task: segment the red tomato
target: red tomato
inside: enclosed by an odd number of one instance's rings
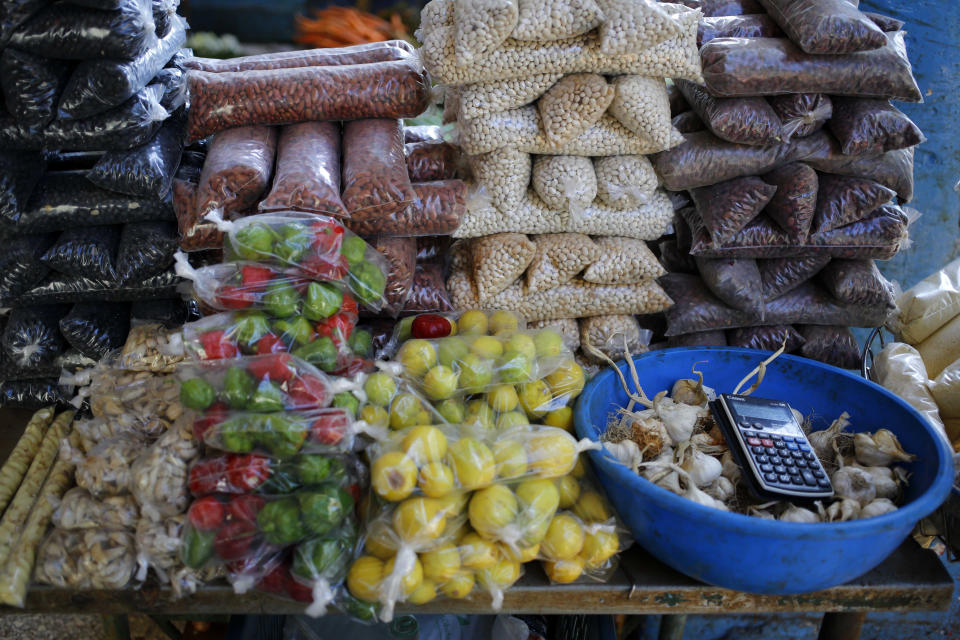
[[[286,585],[289,575],[285,565],[280,564],[262,578],[256,587],[262,591],[279,595],[285,594],[286,590]]]
[[[292,357],[286,353],[278,353],[274,354],[259,356],[250,360],[248,365],[248,369],[255,379],[260,380],[267,378],[272,381],[283,383],[289,380],[294,376],[294,372],[291,366]]]
[[[333,375],[339,377],[351,377],[361,372],[365,372],[369,373],[374,371],[375,367],[373,361],[354,356],[347,361],[339,368],[333,372]]]
[[[190,507],[188,514],[188,520],[195,528],[201,531],[212,531],[218,529],[223,522],[225,517],[225,511],[222,503],[215,496],[207,496],[194,501]]]
[[[218,299],[219,305],[230,310],[244,309],[250,307],[256,301],[256,297],[254,293],[241,287],[230,285],[225,285],[220,288]]]
[[[318,255],[331,254],[339,251],[345,231],[344,227],[334,220],[330,219],[316,221],[311,228],[313,236],[313,248]]]
[[[266,481],[271,476],[270,459],[264,456],[253,454],[229,456],[227,476],[229,483],[238,490],[242,492],[248,492],[254,490]]]
[[[327,445],[337,445],[345,436],[350,423],[349,417],[344,410],[335,409],[323,414],[316,420],[312,424],[310,429],[312,438],[319,443]]]
[[[413,338],[422,339],[432,339],[445,337],[449,336],[452,328],[449,320],[443,316],[432,314],[421,314],[416,317],[411,326],[411,334]]]
[[[312,588],[304,585],[298,582],[291,573],[288,572],[287,578],[286,588],[288,596],[293,599],[302,602],[313,602],[313,597]]]
[[[339,281],[344,279],[349,271],[349,266],[345,258],[338,256],[335,258],[328,256],[310,256],[301,263],[299,268],[303,273],[308,275],[312,278],[321,281]]]
[[[209,495],[225,489],[227,468],[226,458],[222,455],[213,458],[202,460],[193,465],[190,471],[188,486],[191,494],[197,497]]]
[[[340,311],[343,314],[348,314],[354,317],[358,317],[358,305],[355,299],[349,293],[344,293]]]
[[[342,312],[335,314],[326,320],[318,323],[316,327],[318,335],[329,337],[333,340],[334,344],[341,348],[346,342],[352,334],[356,321],[356,317]]]
[[[214,359],[232,358],[236,356],[238,352],[237,346],[226,338],[225,332],[220,330],[204,332],[200,337],[203,350],[203,359],[209,360]]]
[[[311,408],[320,408],[328,406],[332,398],[328,384],[325,380],[308,375],[304,375],[290,382],[288,393],[295,406],[302,409]]]
[[[252,494],[240,494],[233,497],[227,505],[227,513],[233,520],[241,520],[255,522],[257,516],[260,511],[265,505],[265,501],[262,497]]]
[[[278,336],[272,333],[268,333],[258,340],[256,347],[256,354],[261,355],[286,352],[287,348],[286,346]]]
[[[262,291],[274,276],[274,272],[269,268],[253,264],[254,265],[241,265],[241,278],[244,288],[253,291]]]
[[[229,412],[228,406],[222,402],[216,402],[207,409],[205,413],[194,421],[193,426],[193,435],[196,440],[202,442],[207,432],[212,428],[218,425],[225,420]]]
[[[220,558],[229,562],[242,559],[247,553],[255,540],[257,529],[255,523],[244,520],[234,520],[219,529],[214,540],[214,548],[216,553]]]
[[[353,483],[347,487],[347,490],[353,499],[355,503],[359,503],[363,494],[363,490],[361,486],[357,483]]]

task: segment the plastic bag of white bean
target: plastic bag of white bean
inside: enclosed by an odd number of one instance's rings
[[[635,75],[625,75],[615,79],[613,83],[616,93],[609,107],[609,113],[631,131],[650,140],[654,145],[662,149],[669,149],[683,142],[683,136],[672,125],[669,96],[665,82],[662,78],[646,77]]]
[[[603,53],[612,55],[637,52],[650,48],[670,38],[680,37],[682,33],[681,26],[670,7],[650,0],[598,0],[606,19],[600,27],[601,49]]]
[[[599,258],[588,267],[583,275],[584,281],[602,284],[636,284],[664,275],[666,271],[644,241],[623,237],[598,237],[594,240],[600,250]]]
[[[469,62],[492,51],[507,39],[516,26],[518,18],[518,9],[517,0],[454,0],[454,22],[456,30],[456,41],[455,50],[458,61]]]
[[[562,78],[563,74],[535,74],[528,77],[470,84],[460,87],[459,108],[459,118],[470,119],[520,108],[535,101]]]
[[[644,155],[620,155],[594,158],[593,162],[597,186],[597,195],[604,204],[615,209],[631,209],[639,207],[650,201],[658,186],[658,179],[651,163]]]
[[[548,41],[568,38],[586,33],[601,25],[604,15],[597,3],[593,0],[519,0],[519,17],[516,26],[511,34],[512,38],[525,41]]]
[[[578,320],[571,318],[548,320],[541,320],[530,323],[528,327],[532,330],[546,329],[548,328],[556,331],[561,335],[565,347],[572,352],[576,352],[580,347],[580,334]]]
[[[598,74],[579,73],[566,76],[551,87],[538,101],[538,108],[544,133],[549,141],[554,144],[564,144],[572,140],[598,122],[612,102],[617,90],[607,83],[606,79]]]
[[[532,163],[530,155],[512,148],[503,148],[476,156],[469,156],[468,161],[476,184],[484,188],[492,206],[504,212],[509,212],[521,206],[526,198],[527,191],[531,181]]]
[[[646,352],[652,336],[649,330],[641,329],[637,320],[633,315],[616,314],[583,318],[579,320],[580,340],[583,353],[587,360],[598,364],[606,362],[594,352],[599,351],[615,362],[623,359],[628,356]]]
[[[536,156],[533,163],[532,178],[532,186],[543,202],[552,209],[578,211],[590,205],[596,198],[598,189],[597,180],[593,164],[589,158],[581,156]]]
[[[475,239],[469,243],[470,258],[472,265],[472,279],[479,299],[484,300],[504,290],[521,276],[532,260],[537,248],[525,235],[517,233],[502,233]]]
[[[549,289],[569,281],[600,257],[600,248],[587,235],[574,233],[563,233],[561,234],[546,234],[534,236],[533,240],[536,247],[536,252],[525,274],[525,291],[529,294]]]

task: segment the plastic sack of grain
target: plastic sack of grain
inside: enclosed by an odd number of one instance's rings
[[[871,375],[880,385],[904,399],[919,412],[936,428],[946,436],[944,426],[936,403],[928,388],[928,374],[920,354],[911,346],[901,343],[892,343],[885,346],[874,360]]]
[[[960,313],[960,259],[956,259],[937,273],[932,274],[900,296],[897,303],[900,311],[897,321],[897,333],[905,342],[915,345],[926,339]]]

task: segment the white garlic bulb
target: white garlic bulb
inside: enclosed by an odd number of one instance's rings
[[[636,474],[642,459],[639,448],[636,443],[631,440],[624,440],[619,442],[603,442],[603,446],[613,455],[615,459]]]
[[[835,458],[836,453],[833,447],[834,442],[840,434],[850,423],[848,414],[845,412],[825,430],[813,432],[808,435],[808,439],[812,448],[820,460],[827,462],[832,462]]]
[[[734,496],[736,490],[734,485],[730,480],[723,476],[719,476],[706,491],[707,494],[716,499],[725,502]]]
[[[738,483],[741,476],[741,469],[733,457],[732,453],[728,450],[721,456],[722,475],[734,484]]]
[[[779,521],[803,523],[817,523],[821,522],[820,517],[812,511],[791,504],[779,517]]]
[[[860,513],[860,518],[868,518],[880,516],[897,510],[897,508],[890,499],[883,498],[879,498],[864,506]]]
[[[876,498],[876,489],[871,475],[862,469],[857,467],[848,466],[838,470],[832,475],[831,480],[837,497],[855,500],[862,505],[866,505]]]
[[[899,486],[895,477],[893,470],[888,467],[882,466],[859,467],[870,475],[876,489],[876,498],[885,498],[893,500],[899,494]]]
[[[695,446],[691,445],[690,448],[680,455],[684,458],[679,461],[679,465],[688,473],[695,484],[699,487],[705,487],[711,485],[717,478],[721,477],[722,469],[722,463],[718,460],[702,452]]]
[[[657,414],[666,429],[671,441],[675,445],[688,441],[692,437],[695,426],[703,411],[700,407],[676,403],[670,398],[658,396],[654,403]]]
[[[895,435],[887,429],[881,429],[873,434],[865,433],[857,433],[854,437],[855,458],[860,464],[866,466],[887,466],[896,461],[911,461],[916,457],[904,451]]]
[[[830,505],[826,510],[826,520],[830,522],[841,522],[853,520],[858,518],[861,511],[861,504],[855,500],[847,499],[842,499]]]

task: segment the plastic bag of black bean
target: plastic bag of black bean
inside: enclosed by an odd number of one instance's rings
[[[8,239],[5,244],[5,249],[0,255],[0,306],[11,306],[21,294],[38,284],[50,272],[49,268],[41,261],[41,257],[59,237],[55,234],[46,234],[18,236]]]
[[[154,79],[154,82],[162,85],[164,89],[160,102],[161,107],[167,111],[173,113],[185,105],[187,96],[186,89],[186,80],[185,71],[179,68],[173,67],[167,67],[160,70]]]
[[[126,339],[130,325],[130,304],[123,302],[88,302],[74,305],[68,314],[59,320],[60,332],[71,346],[92,359],[100,360],[111,351],[122,347]]]
[[[675,211],[673,219],[673,227],[678,249],[684,252],[689,252],[692,245],[692,233],[690,227],[685,218],[686,215]]]
[[[51,363],[29,368],[22,368],[15,365],[6,355],[4,351],[0,348],[0,380],[8,381],[21,380],[31,380],[41,378],[59,378],[64,371],[73,372],[94,366],[96,361],[82,354],[75,349],[68,349]]]
[[[685,80],[675,80],[675,84],[683,94],[687,101],[710,131],[720,138],[733,143],[751,145],[769,145],[784,140],[783,127],[779,117],[767,101],[763,98],[715,98],[708,93],[704,87]]]
[[[855,337],[849,328],[842,326],[800,325],[796,328],[804,339],[804,343],[800,350],[800,354],[804,357],[845,369],[856,369],[860,367],[861,355],[860,348]]]
[[[869,18],[847,0],[758,0],[792,41],[808,54],[842,54],[873,50],[886,45],[886,39],[882,30]]]
[[[885,100],[873,99],[857,99],[837,97],[834,100],[834,114],[828,125],[831,132],[841,145],[842,152],[847,155],[858,155],[866,153],[878,153],[915,146],[927,140],[918,127],[901,111]]]
[[[140,281],[159,274],[173,263],[173,257],[178,245],[176,229],[173,223],[165,222],[144,222],[125,225],[121,234],[116,263],[118,280],[122,283],[130,283]]]
[[[32,368],[50,364],[66,350],[66,343],[59,331],[59,320],[67,314],[69,306],[53,305],[19,307],[11,311],[0,341],[0,345],[11,363],[20,368]]]
[[[747,348],[765,351],[775,351],[785,345],[785,353],[792,353],[801,347],[804,342],[803,338],[791,325],[776,325],[774,326],[767,326],[747,327],[729,330],[727,334],[727,344],[730,346]]]
[[[819,172],[858,177],[867,176],[885,186],[896,191],[901,204],[912,201],[914,187],[913,171],[914,163],[914,148],[899,149],[881,154],[868,154],[852,156],[842,154],[838,142],[830,136],[825,136],[821,139],[819,133],[806,140],[817,141],[807,151],[802,159]]]
[[[873,305],[890,308],[895,307],[893,286],[880,272],[873,260],[850,260],[838,259],[830,262],[819,274],[818,281],[839,301],[850,304]]]
[[[340,124],[332,122],[312,122],[281,127],[276,152],[276,170],[271,190],[257,208],[262,211],[296,210],[346,218],[347,213],[340,195],[341,165],[340,161],[341,133]]]
[[[39,409],[50,406],[68,407],[73,394],[67,389],[60,386],[58,377],[32,380],[13,380],[0,382],[0,407],[31,409]]]
[[[831,261],[830,257],[826,255],[812,255],[803,257],[763,259],[757,261],[762,283],[764,300],[771,300],[790,291],[813,277]]]
[[[446,312],[453,311],[454,307],[448,294],[441,266],[434,264],[423,264],[416,267],[411,291],[403,310],[404,314],[434,312]]]
[[[91,301],[132,301],[145,298],[173,298],[178,296],[178,287],[182,281],[173,271],[169,270],[140,282],[125,284],[82,277],[73,277],[60,274],[51,274],[38,285],[21,296],[18,302],[26,304],[76,303]]]
[[[709,346],[727,346],[726,332],[722,330],[711,331],[692,333],[668,337],[667,344],[670,348],[682,347]]]
[[[50,0],[8,0],[3,3],[3,11],[0,11],[0,47],[5,47],[13,32],[42,8],[46,7],[50,2]]]
[[[868,178],[847,177],[824,173],[819,175],[819,188],[814,226],[815,233],[823,233],[862,220],[883,204],[890,202],[897,195],[894,191]]]
[[[833,114],[833,105],[831,99],[827,95],[806,93],[807,94],[793,94],[780,96],[771,96],[766,99],[782,122],[785,139],[798,138],[805,138],[820,130]]]
[[[698,214],[709,232],[715,246],[719,247],[726,244],[760,213],[776,192],[777,187],[767,183],[758,177],[746,177],[726,181],[713,185],[692,190],[691,195]]]
[[[676,115],[672,119],[671,124],[676,130],[683,134],[687,134],[705,130],[706,126],[697,114],[692,110]]]
[[[750,39],[718,38],[706,44],[700,52],[706,86],[712,95],[719,97],[731,97],[786,94],[791,93],[821,93],[922,102],[922,95],[915,81],[906,50],[903,31],[885,35],[888,41],[885,46],[869,51],[835,55],[810,55],[785,38],[754,38]]]
[[[86,175],[87,179],[101,188],[134,196],[163,199],[169,192],[182,155],[185,126],[182,119],[174,117],[167,120],[151,140],[144,145],[125,151],[106,152]]]
[[[59,273],[72,276],[85,276],[90,278],[114,281],[117,279],[116,264],[116,256],[119,243],[121,227],[114,225],[108,226],[76,227],[63,231],[55,243],[41,258],[46,265]]]
[[[27,206],[31,195],[46,170],[47,162],[42,154],[31,152],[0,151],[0,219],[13,223],[18,221],[22,212]]]
[[[895,32],[901,30],[905,24],[904,21],[880,14],[872,12],[864,12],[864,14],[872,20],[880,29],[886,33]]]
[[[765,14],[753,14],[749,15],[704,17],[700,20],[697,39],[699,48],[714,39],[725,37],[747,38],[768,37],[780,37],[782,33],[774,20]]]
[[[702,280],[711,292],[726,304],[734,308],[751,313],[762,319],[764,311],[764,301],[762,283],[756,260],[748,259],[718,259],[696,258],[696,264]]]
[[[66,84],[72,68],[67,62],[45,58],[8,47],[0,56],[0,84],[8,112],[14,117],[19,124],[30,130],[37,130],[47,125],[57,113],[57,102]]]
[[[92,9],[68,3],[55,3],[39,12],[14,32],[10,40],[10,46],[38,55],[61,59],[80,60],[103,58],[130,60],[157,43],[153,15],[150,0],[125,0],[117,4],[117,8],[108,10]]]
[[[810,167],[802,163],[791,163],[762,176],[763,181],[776,187],[776,191],[764,210],[765,214],[773,220],[788,236],[791,240],[797,243],[803,242],[807,237],[814,219],[817,203],[819,183],[817,173]]]
[[[158,323],[168,328],[178,327],[188,321],[190,317],[188,305],[183,300],[174,298],[146,300],[136,300],[131,303],[130,313],[131,323],[138,321],[149,323]]]
[[[59,102],[60,117],[82,119],[110,109],[123,103],[151,81],[186,42],[185,21],[177,16],[174,28],[154,46],[146,49],[133,59],[86,60],[80,63],[73,72]]]
[[[179,4],[179,0],[152,0],[152,10],[154,19],[156,35],[160,38],[166,37],[178,22],[178,17],[176,14]]]
[[[697,274],[698,270],[693,257],[686,251],[681,250],[678,246],[676,237],[664,237],[658,242],[659,259],[668,272]]]

